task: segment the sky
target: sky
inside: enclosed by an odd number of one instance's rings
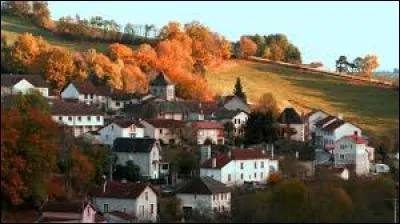
[[[276,33],[285,33],[291,42],[301,49],[304,64],[316,61],[320,61],[328,68],[334,68],[336,59],[341,55],[346,55],[348,59],[352,60],[357,57],[369,54],[374,54],[378,56],[380,64],[379,70],[392,70],[399,67],[399,2],[278,2],[172,2],[126,2],[112,1],[104,2],[100,1],[94,2],[75,2],[71,1],[57,2],[49,1],[52,18],[57,19],[63,16],[79,14],[82,19],[97,15],[109,20],[113,19],[123,25],[129,22],[136,24],[152,24],[161,27],[171,21],[177,21],[183,24],[194,21],[198,21],[215,31],[225,36],[231,41],[239,40],[241,35],[258,34],[266,35]]]

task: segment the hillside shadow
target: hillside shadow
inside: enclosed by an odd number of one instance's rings
[[[252,67],[257,70],[263,72],[273,72],[277,74],[282,78],[290,82],[293,86],[307,89],[311,92],[319,92],[322,94],[317,96],[321,98],[328,102],[329,102],[341,111],[357,114],[362,118],[379,119],[377,118],[390,119],[394,119],[398,121],[399,107],[399,93],[393,89],[380,87],[373,85],[364,85],[352,84],[347,81],[338,78],[320,74],[315,74],[299,72],[289,68],[283,68],[275,65],[253,64]]]

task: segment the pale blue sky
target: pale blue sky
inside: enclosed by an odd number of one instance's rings
[[[196,20],[201,22],[212,29],[224,35],[231,40],[238,40],[242,34],[258,34],[285,33],[292,42],[300,48],[305,63],[316,60],[321,61],[329,68],[334,67],[334,62],[342,53],[351,59],[371,53],[375,54],[379,57],[381,65],[379,69],[391,70],[399,67],[399,2],[110,2],[53,2],[49,1],[53,19],[57,19],[62,16],[79,14],[83,18],[88,18],[95,15],[99,15],[106,19],[113,19],[124,25],[128,22],[136,24],[154,24],[159,27],[163,26],[169,21],[178,21],[183,24]]]

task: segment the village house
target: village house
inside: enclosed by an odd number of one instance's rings
[[[216,122],[210,121],[197,121],[192,123],[192,126],[196,133],[196,135],[197,143],[201,145],[205,143],[207,141],[205,140],[210,140],[212,144],[216,144],[223,145],[224,143],[224,127],[220,124]]]
[[[301,141],[305,141],[305,126],[302,119],[298,113],[292,107],[288,107],[284,109],[280,115],[277,120],[279,124],[280,128],[280,135],[283,137],[288,137],[288,132],[292,132],[290,138],[292,140]]]
[[[161,151],[161,147],[159,143],[156,139],[146,138],[116,138],[114,142],[113,150],[117,157],[117,164],[125,166],[128,161],[131,161],[140,168],[140,175],[146,178],[151,179],[159,179],[161,170],[160,165],[161,157],[160,153]]]
[[[123,181],[119,182],[115,181],[106,181],[103,185],[93,193],[92,201],[98,210],[105,214],[109,222],[114,222],[119,221],[124,222],[128,221],[141,222],[149,221],[153,222],[157,222],[158,198],[157,193],[151,185],[147,183],[135,182],[129,182]]]
[[[251,111],[249,106],[243,99],[239,97],[234,95],[229,95],[231,96],[224,96],[219,98],[218,101],[221,106],[229,110],[234,110],[232,111],[240,110],[250,113]]]
[[[111,89],[111,93],[108,95],[107,100],[107,111],[113,111],[113,112],[124,108],[126,104],[127,105],[134,104],[139,104],[142,96],[142,94],[137,94],[127,93],[120,90],[115,90]]]
[[[200,177],[208,176],[229,186],[237,185],[241,185],[247,182],[266,183],[270,174],[278,171],[278,161],[271,159],[271,156],[260,150],[244,149],[229,150],[228,155],[217,153],[202,163],[200,170]]]
[[[91,81],[88,80],[84,81],[72,81],[67,84],[61,91],[61,99],[66,100],[73,100],[82,103],[90,105],[95,105],[99,107],[103,107],[105,109],[107,102],[107,97],[110,92],[109,88],[105,86],[95,86]]]
[[[25,75],[5,74],[1,74],[1,94],[2,98],[5,95],[12,94],[16,94],[20,93],[25,94],[35,91],[39,92],[41,95],[45,97],[49,97],[49,89],[48,85],[41,75],[37,74],[38,75]]]
[[[247,112],[239,110],[235,111],[231,111],[224,108],[219,108],[215,114],[216,118],[220,123],[225,124],[229,122],[232,122],[234,128],[233,131],[234,136],[240,136],[244,134],[243,131],[243,127],[245,126],[248,119],[249,115]]]
[[[321,110],[313,110],[313,111],[305,115],[304,119],[305,129],[305,140],[308,140],[315,139],[316,133],[316,123],[321,120],[331,115]]]
[[[212,120],[213,118],[213,114],[215,114],[218,108],[217,102],[215,101],[204,101],[188,100],[182,102],[187,108],[188,113],[187,115],[187,119],[185,120],[191,121]]]
[[[220,212],[229,212],[231,209],[231,189],[227,187],[222,183],[210,177],[196,177],[191,180],[188,183],[178,190],[176,196],[181,202],[182,209],[185,215],[190,217],[191,214],[196,210],[204,214],[210,214]]]
[[[80,201],[49,201],[40,209],[41,215],[36,222],[39,223],[106,223],[105,219],[101,212],[98,212],[90,202]]]
[[[163,71],[160,71],[156,78],[152,80],[149,84],[150,91],[151,95],[162,98],[163,99],[168,101],[172,101],[175,100],[175,87],[172,83],[164,73]]]
[[[341,116],[337,117],[333,116],[329,116],[319,121],[315,124],[316,128],[316,137],[315,142],[319,148],[331,152],[335,147],[335,142],[341,138],[356,133],[360,136],[362,136],[362,130],[356,126],[343,120]]]
[[[116,138],[143,138],[144,136],[144,127],[138,120],[120,119],[115,119],[107,124],[103,127],[99,128],[97,131],[100,135],[100,139],[103,143],[107,145],[112,146]]]
[[[124,114],[123,115],[128,118],[143,119],[164,119],[181,120],[186,120],[188,112],[188,108],[181,102],[174,101],[172,102],[166,101],[158,102],[150,101],[146,101],[139,104],[126,105],[125,108],[120,110],[120,114]]]
[[[51,112],[52,119],[56,122],[67,126],[72,129],[73,136],[77,137],[87,132],[91,131],[95,131],[104,125],[104,117],[102,112],[96,107],[80,103],[68,102],[60,100],[50,100]]]
[[[374,159],[374,148],[367,146],[368,142],[360,136],[356,132],[352,135],[344,136],[335,142],[335,148],[333,152],[334,157],[334,161],[335,167],[339,167],[354,166],[356,175],[365,175],[369,174],[370,170],[370,164]]]
[[[145,136],[152,138],[153,138],[160,141],[160,143],[167,144],[175,144],[180,142],[179,136],[179,132],[185,127],[185,122],[183,121],[168,119],[149,119],[145,120],[141,120],[140,122],[144,127]]]

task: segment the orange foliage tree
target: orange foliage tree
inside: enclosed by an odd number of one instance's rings
[[[129,60],[133,56],[133,52],[132,49],[125,45],[117,43],[116,43],[109,45],[109,55],[111,59],[115,61],[119,59],[124,61],[125,63],[125,60]]]
[[[148,73],[153,69],[156,67],[157,62],[158,58],[157,57],[157,52],[150,45],[146,44],[143,44],[139,46],[139,48],[135,51],[134,52],[134,59],[136,63],[144,73]]]
[[[257,49],[257,46],[250,38],[242,36],[240,40],[240,56],[243,57],[247,57],[252,56],[256,53]]]
[[[46,191],[46,179],[51,172],[55,170],[57,154],[59,147],[57,139],[57,126],[48,115],[43,113],[40,109],[28,105],[22,109],[14,107],[10,109],[6,109],[2,108],[1,113],[1,177],[1,194],[4,201],[13,205],[18,205],[22,203],[27,199],[31,200],[35,202],[39,202],[44,198]]]
[[[92,163],[89,159],[87,155],[86,155],[82,152],[75,146],[74,146],[70,149],[69,153],[70,163],[70,174],[72,178],[72,181],[73,185],[77,192],[83,192],[88,189],[89,186],[92,180],[94,179],[95,175],[95,169]]]
[[[145,93],[148,91],[148,81],[147,77],[143,74],[139,67],[138,67],[134,65],[125,65],[121,72],[123,90],[127,92],[136,93],[134,92]]]

